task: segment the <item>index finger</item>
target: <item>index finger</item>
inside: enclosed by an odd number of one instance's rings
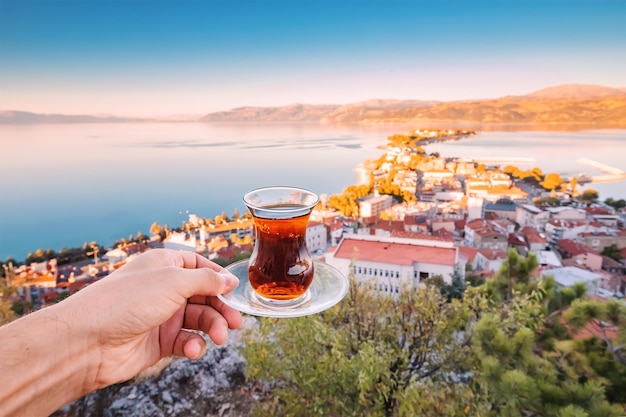
[[[205,268],[209,268],[217,272],[221,272],[223,268],[219,265],[211,261],[205,257],[194,252],[182,251],[169,251],[170,256],[171,255],[175,265],[182,268],[189,269]]]

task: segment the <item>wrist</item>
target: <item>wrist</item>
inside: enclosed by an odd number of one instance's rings
[[[78,312],[72,310],[73,306],[63,302],[32,313],[7,325],[0,329],[0,339],[4,340],[0,348],[0,386],[9,387],[4,392],[0,392],[0,409],[8,410],[9,415],[49,415],[64,404],[85,394],[95,388],[93,363],[90,359],[91,342],[94,338],[88,335],[86,323],[79,322],[89,320],[89,316],[80,318]]]
[[[61,339],[60,344],[65,348],[64,352],[58,352],[55,369],[59,369],[61,375],[64,375],[64,381],[70,378],[76,390],[72,395],[77,398],[102,387],[97,386],[96,377],[98,371],[99,357],[97,346],[97,335],[91,325],[94,320],[87,311],[83,310],[80,303],[73,303],[71,299],[66,299],[65,301],[48,308],[46,319],[50,326],[54,325],[56,328],[52,337]],[[66,368],[60,371],[61,366]]]

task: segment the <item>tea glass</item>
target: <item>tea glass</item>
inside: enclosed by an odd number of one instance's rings
[[[315,193],[301,188],[285,186],[263,187],[249,192],[242,198],[255,223],[256,235],[255,245],[248,266],[248,278],[253,291],[252,297],[265,305],[290,307],[306,302],[310,297],[309,289],[314,277],[314,263],[306,244],[306,233],[309,217],[319,198]]]

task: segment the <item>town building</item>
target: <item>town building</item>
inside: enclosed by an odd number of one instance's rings
[[[534,228],[539,231],[543,231],[550,218],[550,212],[531,204],[521,204],[516,207],[515,214],[515,221],[522,227],[529,226]]]
[[[497,249],[478,249],[476,255],[475,261],[477,270],[482,271],[491,271],[496,272],[500,270],[502,266],[503,261],[507,258],[507,253],[505,250]]]
[[[572,221],[585,221],[587,218],[587,214],[585,210],[574,207],[562,206],[556,207],[547,207],[546,209],[550,214],[550,218],[555,220]]]
[[[556,248],[562,258],[564,264],[570,263],[596,271],[602,269],[602,255],[574,240],[570,239],[562,239],[557,241]],[[570,262],[566,262],[566,260],[570,260]]]
[[[195,252],[197,251],[197,242],[195,234],[193,234],[182,232],[171,232],[163,241],[163,247],[167,249],[188,251]]]
[[[614,229],[609,231],[600,231],[596,230],[589,232],[583,232],[578,235],[577,238],[581,243],[595,250],[600,252],[609,246],[615,245],[620,249],[626,247],[626,231]]]
[[[498,231],[488,222],[482,219],[475,219],[466,223],[464,229],[464,244],[467,246],[474,247],[478,249],[493,249],[506,251],[508,247],[508,235]]]
[[[482,212],[482,217],[487,218],[491,214],[495,215],[495,218],[502,218],[517,222],[516,212],[517,207],[516,203],[509,199],[500,199],[495,202],[486,202],[483,207]]]
[[[359,208],[359,213],[360,217],[379,217],[380,213],[390,208],[393,203],[393,199],[391,195],[377,195],[373,195],[367,196],[357,200]]]
[[[310,252],[318,251],[322,251],[326,249],[328,245],[328,234],[327,229],[322,222],[309,221],[307,225],[306,232],[306,243],[307,247]]]
[[[589,295],[597,294],[598,290],[599,290],[602,277],[600,274],[573,266],[563,266],[565,267],[543,270],[539,273],[543,279],[548,276],[552,276],[555,280],[558,286],[565,287],[572,287],[578,283],[585,284]]]
[[[386,237],[363,235],[346,235],[335,249],[326,253],[326,262],[335,267],[345,274],[353,274],[359,285],[366,285],[384,294],[397,294],[402,287],[417,288],[423,280],[437,275],[442,277],[449,285],[458,263],[458,256],[457,249],[451,241],[424,236],[420,239],[412,238]]]
[[[553,244],[562,239],[575,239],[583,232],[587,230],[588,224],[586,220],[580,221],[568,221],[556,219],[550,219],[545,226],[545,233],[550,243]]]

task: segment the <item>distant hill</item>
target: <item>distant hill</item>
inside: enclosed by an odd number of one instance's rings
[[[442,103],[428,108],[410,108],[382,112],[379,117],[370,116],[365,120],[352,120],[363,122],[377,123],[386,122],[432,122],[491,124],[551,124],[590,125],[598,127],[626,127],[626,96],[618,97],[545,99],[537,98],[508,98],[467,102]],[[328,123],[336,121],[327,119]]]
[[[138,121],[145,121],[145,119],[134,119],[109,116],[75,115],[49,114],[40,114],[22,111],[0,111],[0,124],[35,124],[58,123],[108,123]]]
[[[626,128],[626,88],[615,88],[603,86],[579,84],[566,84],[546,88],[521,96],[509,96],[492,99],[443,102],[435,101],[384,99],[373,99],[351,104],[327,104],[315,105],[298,103],[277,107],[240,107],[225,111],[210,113],[194,120],[180,117],[180,121],[223,122],[311,122],[334,123],[444,123],[501,124],[566,125],[591,126],[597,128]],[[155,122],[167,119],[137,119],[80,115],[39,114],[21,111],[0,111],[0,124],[59,123]]]
[[[523,96],[510,96],[494,99],[446,102],[411,100],[375,99],[344,105],[293,105],[282,107],[247,107],[209,114],[200,120],[209,122],[228,121],[318,121],[326,123],[402,123],[409,122],[432,123],[512,124],[555,124],[584,125],[598,127],[626,127],[626,88],[615,88],[593,85],[568,84],[546,88]]]
[[[550,99],[581,98],[591,98],[614,97],[626,97],[626,88],[614,88],[595,85],[575,84],[566,84],[557,86],[548,87],[529,94],[523,97],[529,98]]]
[[[405,100],[383,99],[371,99],[366,101],[340,106],[333,111],[324,115],[320,120],[324,122],[332,122],[336,123],[345,122],[360,122],[369,121],[373,119],[385,118],[387,114],[403,110],[425,108],[433,106],[441,102],[433,101]]]
[[[207,122],[219,122],[238,121],[236,122],[261,121],[267,122],[274,121],[302,121],[317,122],[327,114],[340,107],[339,105],[309,105],[296,103],[287,106],[277,107],[245,107],[235,108],[229,111],[211,113],[201,118],[200,121]]]

